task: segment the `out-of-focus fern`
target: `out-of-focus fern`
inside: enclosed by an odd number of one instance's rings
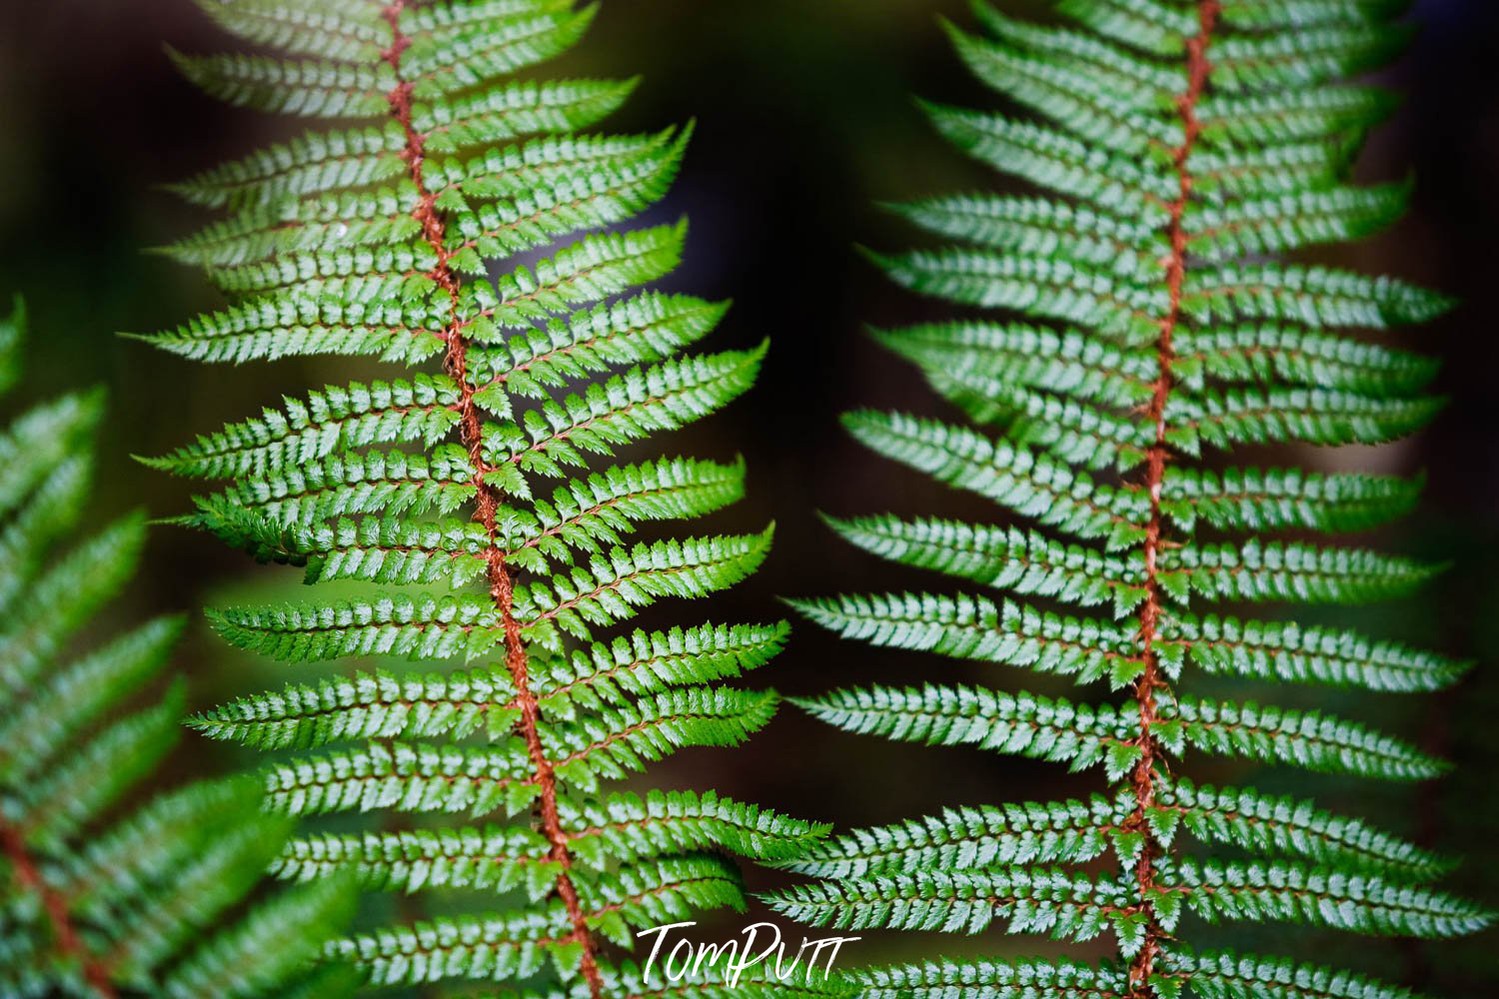
[[[1103,771],[1117,788],[1093,799],[964,809],[900,826],[863,830],[817,847],[796,866],[822,880],[774,896],[780,910],[819,925],[974,932],[993,924],[1080,941],[1113,933],[1121,959],[1104,963],[937,961],[861,974],[867,996],[1397,997],[1404,991],[1285,958],[1197,951],[1184,918],[1296,923],[1378,935],[1453,936],[1486,926],[1489,914],[1430,885],[1448,861],[1309,803],[1191,782],[1183,762],[1191,753],[1401,782],[1435,777],[1444,764],[1402,741],[1333,715],[1193,695],[1194,680],[1208,675],[1275,684],[1333,684],[1386,692],[1428,692],[1454,682],[1463,667],[1430,654],[1343,631],[1229,616],[1216,603],[1346,604],[1399,596],[1428,577],[1433,567],[1364,550],[1309,542],[1300,535],[1366,530],[1410,509],[1419,483],[1367,475],[1209,465],[1211,453],[1258,444],[1380,444],[1420,428],[1439,404],[1423,392],[1433,364],[1351,333],[1429,320],[1448,307],[1443,297],[1394,280],[1283,261],[1281,253],[1364,235],[1399,216],[1407,185],[1354,186],[1348,176],[1359,139],[1392,105],[1386,92],[1342,80],[1378,62],[1404,35],[1389,19],[1403,4],[1349,0],[1065,0],[1066,27],[1021,24],[981,4],[987,38],[952,31],[960,55],[980,78],[1037,119],[929,106],[938,130],[975,157],[1049,194],[941,196],[900,208],[904,217],[957,245],[875,259],[903,286],[953,303],[1028,317],[1035,325],[981,316],[878,334],[971,419],[965,423],[867,411],[846,418],[853,435],[883,455],[985,498],[1030,523],[1019,528],[876,515],[832,522],[839,535],[882,557],[1030,600],[914,593],[802,600],[806,616],[849,637],[973,661],[1020,666],[1128,694],[1128,700],[1051,698],[946,684],[840,690],[805,702],[813,714],[849,730],[926,744],[965,745]]]
[[[373,928],[336,942],[329,957],[355,962],[376,986],[458,980],[546,981],[569,995],[624,996],[647,987],[600,946],[707,908],[743,905],[738,870],[721,852],[784,860],[820,829],[708,793],[627,793],[602,787],[688,745],[735,745],[772,717],[776,697],[720,684],[768,661],[784,643],[786,626],[693,624],[660,631],[613,631],[662,598],[697,598],[739,583],[766,557],[772,533],[628,542],[641,523],[706,516],[741,497],[744,466],[671,456],[589,467],[646,438],[708,416],[751,387],[765,348],[685,355],[725,314],[722,304],[641,289],[677,266],[687,231],[682,223],[611,230],[660,200],[676,175],[688,134],[579,135],[626,99],[631,82],[518,78],[514,75],[574,46],[595,13],[565,0],[313,0],[201,0],[224,28],[289,55],[177,57],[184,72],[209,92],[239,106],[340,122],[177,185],[188,199],[232,214],[166,252],[205,269],[233,303],[149,341],[200,362],[240,362],[319,353],[375,359],[393,367],[390,376],[311,391],[151,462],[175,474],[230,481],[186,519],[265,559],[305,566],[307,582],[341,583],[297,606],[225,609],[212,616],[231,644],[293,663],[378,654],[430,665],[421,672],[364,671],[249,697],[196,718],[208,736],[296,754],[268,769],[271,802],[280,813],[305,816],[381,811],[397,818],[377,830],[312,833],[292,841],[275,870],[298,881],[352,869],[371,891],[467,896],[446,915]],[[437,827],[404,817],[441,813],[464,823]]]
[[[0,949],[0,995],[15,998],[66,994],[101,999],[128,994],[175,998],[352,994],[353,979],[347,969],[308,970],[323,945],[352,913],[353,886],[332,881],[292,888],[236,919],[224,917],[254,889],[290,832],[287,820],[262,813],[260,789],[252,779],[193,784],[160,796],[130,814],[120,804],[159,767],[180,732],[184,688],[176,681],[161,700],[141,710],[120,711],[161,673],[181,629],[180,619],[159,618],[86,652],[74,648],[76,634],[127,585],[140,557],[145,522],[135,515],[107,525],[56,558],[55,547],[81,527],[93,464],[92,433],[102,402],[96,393],[65,396],[27,411],[0,433]],[[25,313],[19,308],[0,324],[0,393],[10,388],[17,377]]]

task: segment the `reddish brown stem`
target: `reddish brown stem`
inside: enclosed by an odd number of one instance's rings
[[[104,962],[88,952],[80,940],[64,896],[47,884],[30,852],[22,830],[7,823],[0,823],[0,841],[19,887],[40,897],[59,952],[67,959],[78,963],[87,982],[99,999],[114,999],[118,995]]]
[[[1155,424],[1155,440],[1148,452],[1143,487],[1148,494],[1150,514],[1143,548],[1146,598],[1140,610],[1140,638],[1144,671],[1133,687],[1140,720],[1140,756],[1130,780],[1137,806],[1130,825],[1145,837],[1135,872],[1143,908],[1148,917],[1145,939],[1129,970],[1131,997],[1149,999],[1155,995],[1150,983],[1165,935],[1156,916],[1151,894],[1159,889],[1157,863],[1164,851],[1148,825],[1147,814],[1156,802],[1158,773],[1165,752],[1153,730],[1158,720],[1158,695],[1168,690],[1155,645],[1163,605],[1158,568],[1159,555],[1164,547],[1161,495],[1166,465],[1170,454],[1166,410],[1173,384],[1174,334],[1181,321],[1189,238],[1184,222],[1194,183],[1189,161],[1202,129],[1196,112],[1212,69],[1206,54],[1221,12],[1220,0],[1201,0],[1198,7],[1199,32],[1186,43],[1188,87],[1176,100],[1183,131],[1182,142],[1172,153],[1179,185],[1177,198],[1169,205],[1166,229],[1169,247],[1164,270],[1169,294],[1168,312],[1161,320],[1157,349],[1158,371],[1147,416]]]
[[[484,457],[481,419],[467,368],[468,343],[460,313],[461,278],[451,265],[446,242],[445,221],[436,207],[437,194],[426,186],[423,175],[425,137],[413,127],[411,82],[401,79],[401,56],[411,44],[399,21],[410,0],[394,0],[383,10],[393,41],[383,55],[399,80],[388,96],[392,117],[401,125],[407,141],[403,156],[419,198],[412,215],[421,225],[423,237],[432,248],[438,260],[430,276],[451,298],[451,318],[442,335],[446,345],[443,365],[458,387],[458,436],[469,455],[476,492],[474,520],[486,529],[490,542],[486,550],[487,575],[490,591],[501,619],[506,649],[506,663],[516,690],[517,730],[526,744],[534,771],[533,780],[538,789],[538,816],[542,833],[550,845],[549,859],[560,866],[555,891],[563,903],[572,929],[568,940],[582,946],[580,969],[594,999],[603,999],[604,987],[595,944],[570,873],[572,860],[558,810],[555,765],[546,752],[540,736],[540,708],[529,684],[528,657],[514,609],[514,580],[498,537],[497,518],[501,494],[486,478],[493,469]]]

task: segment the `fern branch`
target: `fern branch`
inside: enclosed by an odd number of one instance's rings
[[[724,305],[638,287],[667,275],[683,258],[686,223],[617,229],[663,198],[678,172],[692,128],[619,136],[574,134],[619,106],[633,84],[602,81],[521,82],[511,76],[571,48],[592,20],[594,8],[557,0],[368,3],[322,0],[293,12],[259,0],[239,0],[212,13],[228,30],[289,55],[185,57],[182,67],[211,94],[261,111],[349,120],[203,174],[178,187],[190,199],[231,213],[164,252],[202,269],[233,299],[225,309],[143,340],[205,363],[327,353],[405,368],[399,375],[289,396],[282,407],[225,427],[150,463],[174,474],[230,480],[176,522],[207,530],[259,559],[303,567],[309,584],[343,583],[348,593],[287,606],[213,611],[214,626],[233,645],[293,662],[382,654],[415,663],[463,657],[470,665],[436,674],[377,668],[242,698],[193,719],[204,734],[296,754],[265,769],[273,810],[301,815],[382,809],[396,820],[377,834],[299,839],[277,865],[282,876],[319,881],[346,872],[370,890],[487,892],[501,911],[370,930],[329,946],[325,961],[351,960],[375,985],[455,978],[530,979],[548,961],[566,994],[596,999],[626,991],[605,944],[632,945],[630,929],[674,921],[696,906],[741,905],[742,888],[727,869],[700,861],[708,829],[745,857],[780,857],[821,828],[710,798],[672,804],[696,815],[662,816],[650,796],[636,822],[603,818],[641,808],[600,788],[684,746],[735,745],[769,720],[776,697],[716,686],[779,651],[785,626],[698,626],[604,637],[658,599],[702,597],[740,581],[764,560],[772,533],[630,541],[645,522],[703,517],[743,495],[743,465],[665,457],[592,468],[595,458],[709,415],[750,388],[766,349],[686,354],[724,316]],[[451,834],[403,823],[408,813],[468,813],[476,826]],[[533,828],[511,829],[497,819],[529,810]]]
[[[52,934],[64,961],[78,964],[89,987],[100,999],[114,999],[118,994],[108,967],[99,956],[88,953],[83,947],[65,896],[46,882],[41,875],[37,862],[29,850],[23,830],[4,820],[0,825],[0,842],[18,888],[40,898]]]
[[[183,623],[175,618],[156,619],[73,658],[77,635],[129,584],[144,544],[145,521],[134,514],[102,528],[60,558],[57,544],[79,528],[91,499],[92,433],[102,400],[96,392],[37,407],[0,434],[0,450],[27,442],[26,451],[7,455],[4,487],[0,489],[0,607],[0,647],[5,649],[0,718],[0,920],[6,966],[0,970],[0,993],[22,998],[64,994],[103,999],[124,995],[220,995],[242,999],[282,994],[308,983],[307,964],[352,912],[351,887],[341,879],[282,893],[233,919],[222,918],[258,887],[268,856],[289,832],[282,821],[260,815],[260,796],[252,780],[192,784],[138,806],[131,793],[157,769],[175,743],[185,693],[180,679],[132,713],[121,713],[122,704],[141,698],[164,672]],[[0,384],[14,381],[25,316],[20,307],[12,317],[0,318]],[[351,992],[331,981],[325,995],[337,999]],[[274,951],[264,942],[282,937]]]
[[[1409,434],[1432,419],[1442,400],[1423,394],[1435,363],[1348,334],[1429,320],[1449,307],[1446,297],[1392,279],[1287,261],[1285,254],[1375,233],[1404,211],[1409,184],[1353,185],[1349,175],[1364,132],[1390,113],[1391,94],[1345,81],[1405,38],[1397,4],[1218,0],[1066,0],[1060,26],[1024,24],[976,1],[984,38],[946,27],[971,72],[1035,119],[924,104],[939,133],[971,155],[1036,189],[1026,196],[939,195],[896,210],[951,245],[869,257],[903,287],[963,308],[1007,313],[875,334],[967,418],[965,422],[861,412],[844,419],[854,436],[881,455],[989,500],[1027,525],[867,516],[829,520],[837,534],[886,560],[1014,594],[1095,609],[1091,618],[963,594],[848,595],[794,602],[805,616],[849,638],[1128,688],[1128,704],[934,683],[843,689],[797,701],[815,716],[852,731],[935,745],[962,745],[1104,771],[1116,793],[1088,800],[948,810],[926,819],[851,833],[811,849],[799,869],[821,880],[768,896],[781,911],[839,925],[972,932],[1003,918],[1011,930],[1084,940],[1111,931],[1121,960],[1083,969],[1065,961],[927,963],[852,975],[871,995],[958,996],[1399,996],[1393,987],[1280,959],[1194,958],[1177,935],[1185,910],[1208,919],[1297,922],[1381,935],[1448,936],[1487,926],[1493,915],[1431,887],[1450,863],[1361,822],[1247,789],[1197,788],[1176,773],[1184,756],[1198,754],[1387,780],[1425,780],[1444,773],[1446,763],[1351,719],[1181,691],[1201,672],[1257,682],[1339,685],[1402,692],[1442,689],[1462,676],[1464,663],[1337,629],[1238,619],[1198,608],[1217,603],[1356,604],[1405,595],[1440,567],[1276,534],[1365,531],[1411,509],[1419,479],[1204,464],[1203,452],[1263,444],[1376,445]],[[1098,874],[1111,851],[1124,873]]]

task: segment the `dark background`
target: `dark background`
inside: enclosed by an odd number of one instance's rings
[[[969,23],[961,0],[608,0],[587,43],[548,72],[646,77],[634,100],[609,127],[646,130],[695,117],[698,127],[683,178],[658,217],[692,216],[688,259],[671,286],[738,302],[715,345],[750,344],[768,334],[775,347],[756,393],[666,446],[709,457],[748,456],[751,498],[713,523],[721,531],[779,523],[777,551],[760,575],[711,607],[714,618],[752,620],[778,614],[775,596],[941,585],[882,565],[833,539],[813,511],[992,514],[860,450],[838,430],[837,413],[860,404],[942,412],[916,375],[866,341],[861,322],[892,324],[928,313],[854,256],[853,242],[896,248],[911,237],[877,210],[875,202],[1000,183],[939,142],[910,103],[912,93],[958,103],[994,103],[958,67],[934,21],[938,13]],[[191,365],[112,335],[168,327],[216,302],[200,275],[139,251],[186,234],[205,219],[154,188],[303,127],[226,109],[198,95],[170,69],[162,42],[196,53],[227,45],[188,0],[51,0],[43,4],[0,1],[0,288],[25,292],[35,318],[27,401],[82,383],[105,383],[115,396],[96,508],[102,516],[142,502],[156,515],[183,510],[189,488],[132,463],[130,453],[156,453],[308,386],[348,378],[324,361],[288,361],[239,369]],[[1453,569],[1422,598],[1361,616],[1371,627],[1481,661],[1471,680],[1449,696],[1403,700],[1302,690],[1249,692],[1285,703],[1316,704],[1385,724],[1455,758],[1458,775],[1437,787],[1413,789],[1257,774],[1256,784],[1310,793],[1467,856],[1456,884],[1499,905],[1498,676],[1499,441],[1494,372],[1495,223],[1499,223],[1499,88],[1493,86],[1499,7],[1484,0],[1424,0],[1416,5],[1421,34],[1384,80],[1408,94],[1404,110],[1375,136],[1360,173],[1384,180],[1414,170],[1419,186],[1414,212],[1385,236],[1326,257],[1419,280],[1458,295],[1467,303],[1445,320],[1402,338],[1448,360],[1440,387],[1453,402],[1431,430],[1394,448],[1288,458],[1429,474],[1429,497],[1416,516],[1375,539],[1398,550],[1453,560]],[[1095,779],[1058,778],[1056,770],[958,750],[921,750],[840,734],[787,710],[743,751],[688,753],[653,773],[654,782],[716,788],[800,815],[860,824],[925,814],[941,807],[1097,790]],[[121,615],[184,608],[294,586],[286,571],[256,569],[208,538],[162,528],[155,533],[145,571]],[[788,653],[753,680],[798,694],[842,684],[956,678],[1060,690],[1010,671],[972,669],[840,643],[803,624]],[[1453,996],[1497,994],[1495,935],[1427,949],[1276,931],[1254,949],[1311,936],[1301,953],[1341,959]],[[283,669],[230,653],[198,627],[181,658],[200,706],[284,681]],[[901,954],[1050,950],[1044,941],[910,940],[867,942],[848,961]],[[194,766],[229,763],[226,750],[188,738]],[[1039,13],[1047,4],[1002,0],[1004,10]],[[1192,763],[1194,774],[1243,777]]]

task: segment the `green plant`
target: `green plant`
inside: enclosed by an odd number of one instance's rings
[[[376,927],[335,942],[329,956],[354,962],[377,986],[459,979],[534,981],[552,964],[569,995],[619,996],[641,986],[635,966],[615,963],[600,947],[705,908],[743,905],[738,872],[719,852],[785,859],[823,830],[711,794],[608,791],[602,786],[688,745],[735,745],[772,717],[775,695],[720,686],[778,653],[786,625],[702,625],[606,634],[664,597],[699,598],[743,580],[765,558],[772,532],[625,543],[642,523],[706,516],[741,497],[743,464],[659,457],[587,470],[590,462],[711,414],[751,387],[765,348],[683,355],[719,323],[726,307],[683,295],[636,290],[675,268],[687,233],[682,223],[606,232],[660,200],[676,175],[689,132],[607,136],[577,135],[622,104],[631,82],[517,79],[513,75],[573,47],[594,15],[566,0],[465,0],[427,4],[329,0],[293,7],[276,0],[201,1],[224,28],[293,56],[176,57],[184,72],[211,94],[254,109],[353,122],[305,135],[176,186],[191,201],[233,214],[166,252],[205,269],[233,304],[147,341],[196,361],[239,362],[324,353],[384,362],[392,376],[310,392],[149,463],[179,475],[232,480],[183,519],[267,560],[301,565],[322,594],[306,604],[214,611],[215,626],[234,645],[296,664],[372,654],[416,663],[467,662],[441,672],[363,671],[246,698],[198,716],[195,727],[213,737],[297,754],[267,769],[271,805],[287,815],[386,812],[381,830],[315,832],[294,840],[275,866],[280,876],[301,880],[352,869],[372,891],[457,894],[449,914]],[[437,813],[488,820],[459,828],[416,818]]]
[[[192,784],[157,797],[131,814],[116,817],[133,788],[154,775],[179,734],[185,688],[179,680],[157,703],[111,718],[160,674],[182,627],[179,618],[158,618],[73,659],[77,635],[129,583],[145,541],[143,518],[131,515],[104,527],[56,559],[56,543],[80,530],[90,492],[94,430],[103,403],[99,393],[69,395],[32,408],[0,433],[0,855],[0,994],[8,997],[148,995],[170,997],[335,996],[349,992],[347,969],[307,970],[322,945],[352,912],[352,886],[334,881],[290,889],[239,918],[223,918],[255,888],[290,830],[288,821],[262,814],[256,782],[236,780]],[[20,307],[0,324],[0,394],[18,379],[25,311]]]
[[[1449,861],[1309,802],[1193,783],[1182,773],[1188,752],[1354,777],[1407,781],[1436,777],[1444,764],[1410,745],[1338,716],[1188,693],[1216,683],[1328,684],[1386,692],[1430,691],[1455,682],[1464,667],[1431,654],[1331,628],[1230,616],[1221,604],[1347,604],[1400,596],[1427,578],[1434,567],[1369,551],[1312,543],[1300,535],[1368,530],[1412,508],[1420,483],[1392,477],[1219,465],[1212,454],[1243,446],[1380,444],[1420,428],[1440,405],[1424,392],[1435,365],[1350,332],[1427,321],[1448,308],[1443,297],[1394,280],[1283,260],[1282,253],[1368,234],[1401,214],[1407,185],[1353,185],[1349,172],[1362,135],[1392,107],[1388,93],[1341,79],[1373,66],[1400,43],[1399,3],[1301,0],[1065,0],[1075,27],[1022,24],[979,4],[989,38],[951,31],[961,57],[981,79],[1041,121],[928,105],[938,130],[976,158],[1058,197],[971,195],[932,198],[897,209],[922,228],[965,245],[873,258],[900,284],[938,299],[1057,323],[1031,326],[977,317],[876,334],[973,421],[999,431],[896,413],[853,412],[846,426],[874,451],[995,502],[1033,527],[877,516],[831,521],[843,538],[886,559],[1047,602],[1037,605],[976,595],[891,594],[797,601],[806,616],[849,637],[967,660],[1023,667],[1129,695],[1124,704],[1093,694],[1077,700],[945,684],[839,690],[804,702],[810,712],[842,728],[925,744],[964,745],[1104,771],[1115,790],[1086,800],[955,809],[920,821],[856,832],[813,848],[796,867],[821,879],[773,896],[780,911],[821,925],[978,932],[991,924],[1080,941],[1113,932],[1121,958],[1095,966],[1066,961],[932,962],[859,974],[867,996],[1391,997],[1405,991],[1289,959],[1193,950],[1187,913],[1208,921],[1288,922],[1378,935],[1453,936],[1487,926],[1490,915],[1431,886]]]

